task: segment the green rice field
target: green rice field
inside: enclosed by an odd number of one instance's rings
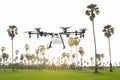
[[[17,70],[13,72],[11,71],[13,70],[6,70],[0,69],[0,80],[113,80],[111,79],[116,80],[120,80],[120,69],[113,70],[115,71],[113,72],[109,72],[109,70],[100,70],[101,73],[99,74],[95,74],[94,75],[93,70],[74,70],[76,71],[68,70],[55,70],[57,71],[51,70]]]

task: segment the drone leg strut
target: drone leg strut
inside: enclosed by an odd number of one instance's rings
[[[65,49],[65,45],[61,34],[60,37],[63,45],[63,49]]]
[[[50,45],[52,45],[52,41],[50,41],[49,48],[53,47]]]

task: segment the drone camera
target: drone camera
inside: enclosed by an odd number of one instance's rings
[[[69,37],[71,35],[68,33],[67,32],[66,37]]]

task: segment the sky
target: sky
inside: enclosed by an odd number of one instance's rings
[[[91,21],[90,21],[88,16],[85,15],[85,11],[87,10],[86,6],[93,3],[98,5],[100,12],[100,14],[96,16],[95,21],[95,26],[97,49],[97,53],[104,53],[105,55],[104,61],[108,61],[109,63],[109,58],[108,41],[106,37],[104,35],[102,31],[103,27],[109,24],[110,25],[115,28],[115,33],[111,37],[111,48],[112,58],[112,62],[120,62],[120,53],[119,55],[120,50],[118,46],[120,45],[120,41],[119,29],[120,31],[119,24],[120,18],[119,14],[120,14],[119,8],[120,6],[118,0],[91,0],[0,0],[0,48],[5,45],[6,49],[5,53],[11,54],[11,40],[9,36],[8,35],[7,30],[10,25],[16,25],[18,28],[18,34],[14,39],[14,50],[20,50],[19,55],[25,52],[25,47],[24,49],[25,44],[30,44],[30,52],[34,54],[34,49],[35,49],[41,44],[48,44],[51,38],[49,36],[47,37],[40,37],[38,40],[34,34],[31,39],[28,38],[28,34],[22,33],[26,31],[33,30],[37,27],[41,27],[43,32],[44,31],[56,33],[63,31],[58,27],[66,27],[70,26],[72,27],[68,30],[70,31],[74,31],[81,28],[87,28],[87,30],[84,38],[82,38],[78,47],[83,47],[85,51],[84,59],[89,60],[90,60],[90,57],[94,57],[95,52],[94,51],[93,35],[92,30],[92,26]],[[66,47],[66,49],[62,49],[62,44],[54,44],[52,48],[50,51],[52,57],[57,54],[60,55],[60,53],[65,51],[70,53],[70,48],[67,43],[67,39],[64,35],[63,37]],[[75,49],[73,52],[75,53]]]

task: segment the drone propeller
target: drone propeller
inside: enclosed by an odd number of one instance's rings
[[[80,28],[82,29],[78,29],[82,31],[82,33],[86,33],[84,32],[88,29],[86,28]]]
[[[82,31],[80,33],[80,38],[83,37],[84,37],[84,33],[86,32],[87,28],[82,28],[78,30]]]
[[[35,28],[36,32],[37,32],[37,36],[41,35],[39,36],[45,36],[46,38],[47,35],[51,35],[51,33],[49,33],[41,31],[42,28],[38,27],[40,28]]]
[[[38,34],[39,33],[41,32],[41,28],[40,27],[38,28],[34,28]]]
[[[39,31],[43,28],[39,27],[37,28],[33,28],[37,31]]]
[[[23,33],[26,33],[31,34],[35,32],[33,31],[26,31]]]
[[[72,27],[59,27],[64,30],[62,31],[65,33],[67,33],[67,30]]]
[[[29,38],[31,38],[31,34],[35,33],[33,32],[35,31],[27,31],[23,33],[28,33],[29,34]]]
[[[61,27],[59,28],[65,29],[72,28],[70,27]]]

